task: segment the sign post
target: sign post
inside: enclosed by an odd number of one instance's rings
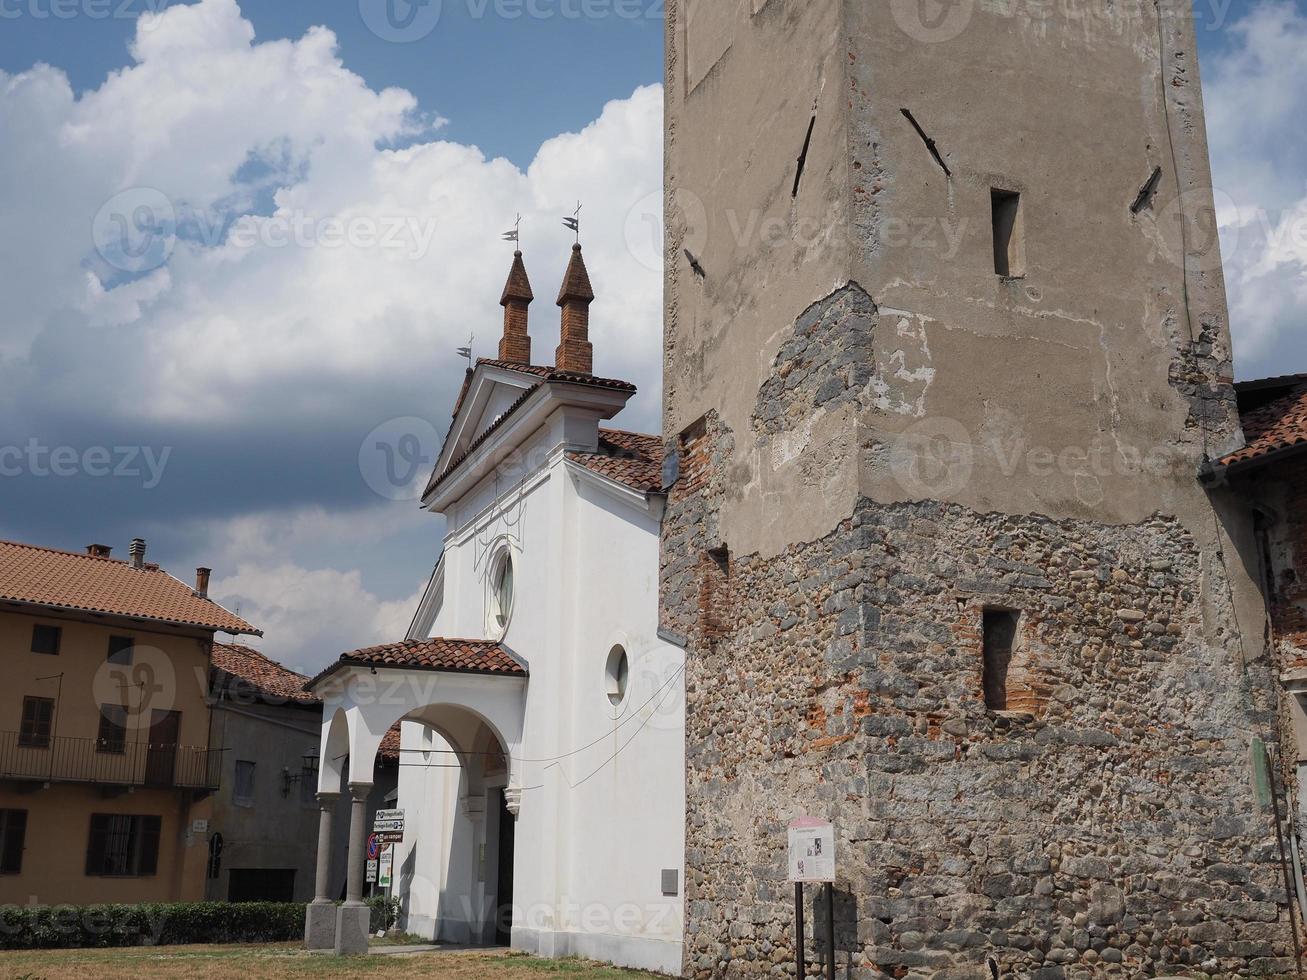
[[[795,898],[796,940],[795,944],[797,977],[801,978],[806,975],[806,962],[804,944],[804,920],[803,897],[803,882],[794,882]]]
[[[803,887],[804,882],[824,883],[826,887],[827,918],[826,925],[826,938],[828,950],[827,980],[835,980],[834,919],[835,842],[833,823],[812,817],[800,817],[790,823],[788,829],[788,856],[789,878],[795,885],[796,951],[796,966],[800,979],[806,972],[804,945]]]
[[[378,838],[379,834],[373,833],[368,836],[366,849],[365,882],[369,884],[376,884],[378,875],[378,862],[381,845]]]
[[[835,951],[834,905],[833,882],[827,882],[825,886],[827,905],[826,932],[828,963],[827,968],[828,980],[836,980]]]

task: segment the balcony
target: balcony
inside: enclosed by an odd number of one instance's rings
[[[171,744],[152,744],[144,742],[108,742],[93,738],[22,736],[16,732],[0,732],[0,778],[39,782],[74,782],[107,786],[215,790],[219,784],[222,750]]]

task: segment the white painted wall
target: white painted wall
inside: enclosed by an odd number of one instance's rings
[[[680,973],[684,860],[684,715],[683,652],[657,638],[659,502],[606,482],[568,461],[554,440],[562,426],[548,426],[526,444],[522,457],[540,462],[513,484],[488,478],[458,501],[451,511],[443,565],[445,593],[431,636],[486,637],[489,565],[496,548],[508,542],[515,559],[515,602],[503,642],[530,665],[517,779],[524,792],[516,826],[515,903],[519,910],[513,944],[548,955],[578,955]],[[423,806],[422,826],[435,822],[426,813],[446,812],[454,785],[447,772],[401,774],[400,806]],[[605,668],[610,649],[619,643],[629,653],[630,677],[625,701],[614,707],[606,693]],[[662,870],[675,870],[678,895],[662,895]],[[410,919],[410,929],[429,935],[424,912]],[[404,748],[421,739],[416,725]]]
[[[495,788],[505,786],[521,802],[515,825],[513,946],[547,956],[578,955],[677,974],[681,969],[684,871],[684,652],[657,637],[660,502],[596,476],[568,459],[564,449],[597,445],[598,414],[593,403],[570,405],[563,402],[519,441],[510,465],[470,487],[444,509],[449,527],[439,571],[424,602],[432,636],[500,640],[529,666],[529,679],[352,668],[343,672],[344,691],[326,701],[323,758],[340,757],[346,742],[352,759],[371,759],[387,727],[404,717],[398,806],[406,811],[406,839],[395,858],[409,931],[458,943],[493,938],[496,836]],[[512,548],[516,598],[502,638],[488,624],[489,570],[498,547]],[[616,706],[608,699],[605,665],[615,644],[626,649],[630,667],[626,697]],[[468,407],[488,425],[522,389],[486,390],[474,380],[475,403]],[[486,775],[482,753],[492,731],[512,757],[507,772]],[[422,763],[424,743],[448,760],[463,752],[460,769]],[[663,870],[675,871],[676,895],[663,895]],[[321,787],[330,791],[339,774],[323,765]],[[422,741],[428,728],[436,732],[434,743]]]

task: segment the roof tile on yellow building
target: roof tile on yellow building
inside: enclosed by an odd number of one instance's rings
[[[137,568],[127,561],[0,540],[0,601],[6,601],[111,615],[236,634],[262,635],[260,631],[212,600],[197,595],[191,587],[152,564]]]

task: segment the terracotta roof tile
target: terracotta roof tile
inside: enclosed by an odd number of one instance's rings
[[[620,390],[636,391],[636,386],[628,382],[617,379],[601,378],[588,373],[560,370],[554,366],[530,365],[490,358],[480,358],[477,362],[478,366],[484,365],[529,374],[546,380],[578,383]]]
[[[600,428],[599,453],[568,452],[569,457],[594,472],[644,493],[658,492],[662,489],[663,444],[661,438],[657,436]]]
[[[1286,396],[1242,414],[1242,421],[1246,442],[1245,447],[1218,460],[1218,465],[1227,467],[1261,461],[1287,450],[1307,448],[1307,383],[1303,383]]]
[[[378,751],[378,756],[384,759],[393,760],[398,760],[401,752],[401,722],[396,722],[385,734],[382,739]]]
[[[329,675],[344,667],[353,665],[525,677],[528,672],[500,643],[482,640],[431,638],[385,644],[344,653],[337,661],[308,683],[310,688]]]
[[[212,662],[214,667],[228,676],[237,693],[254,695],[262,699],[283,702],[288,701],[305,704],[320,704],[320,698],[304,689],[309,677],[292,671],[249,647],[235,644],[213,643]]]
[[[0,540],[0,600],[106,614],[237,634],[261,635],[260,631],[211,600],[194,595],[193,588],[151,564],[137,570],[127,561]]]
[[[1234,382],[1235,391],[1248,391],[1262,388],[1291,387],[1307,383],[1307,372]]]

